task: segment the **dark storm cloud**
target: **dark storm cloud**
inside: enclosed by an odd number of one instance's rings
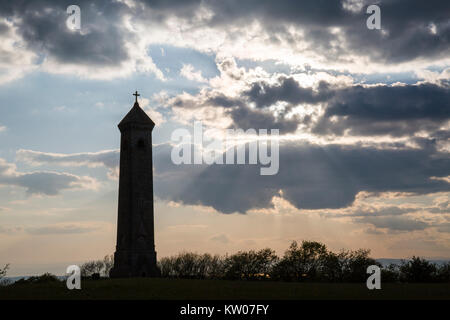
[[[244,104],[243,102],[237,99],[233,99],[226,96],[222,94],[218,94],[216,95],[208,98],[205,104],[208,105],[220,106],[226,108],[234,107],[237,106],[241,107],[245,105]]]
[[[270,106],[279,101],[288,102],[292,104],[298,104],[303,103],[314,104],[328,100],[332,94],[327,83],[323,81],[319,83],[318,90],[317,92],[310,88],[302,88],[297,81],[291,77],[280,77],[277,84],[273,85],[270,85],[264,82],[254,82],[249,89],[243,92],[244,95],[248,97],[251,102],[255,102],[258,108],[262,108]]]
[[[450,48],[450,2],[445,0],[437,1],[407,0],[377,1],[381,8],[381,19],[384,32],[367,29],[365,9],[370,2],[366,1],[360,12],[353,12],[345,9],[342,1],[316,0],[297,1],[293,0],[254,0],[242,1],[232,0],[146,1],[137,1],[137,7],[130,8],[124,3],[110,0],[94,1],[81,0],[76,3],[82,8],[82,28],[84,32],[70,32],[65,25],[67,15],[65,10],[72,2],[43,0],[31,1],[1,1],[0,6],[0,16],[14,21],[29,48],[37,52],[48,54],[61,62],[103,65],[115,65],[127,59],[127,51],[124,45],[126,37],[134,37],[125,31],[121,19],[127,12],[140,21],[149,20],[163,24],[172,16],[195,22],[195,28],[212,27],[226,30],[230,25],[243,28],[254,21],[258,21],[267,31],[272,42],[279,43],[283,40],[294,48],[300,43],[307,41],[308,49],[335,61],[344,59],[343,53],[356,53],[363,56],[369,56],[375,61],[393,63],[407,61],[417,58],[434,58],[445,57]],[[301,39],[291,33],[286,26],[293,26],[302,30],[306,39]],[[338,41],[330,27],[338,27],[344,34],[345,41]],[[199,20],[196,16],[205,7],[212,15]]]
[[[42,171],[22,173],[17,171],[15,165],[8,163],[3,159],[0,158],[0,185],[9,185],[22,187],[26,189],[27,194],[31,195],[33,194],[50,195],[50,196],[59,194],[61,191],[65,190],[81,188],[91,188],[93,183],[95,183],[95,179],[77,176],[69,173],[61,172],[56,172]]]
[[[297,1],[293,0],[250,0],[246,1],[232,0],[224,1],[220,0],[204,1],[170,2],[166,4],[161,1],[146,1],[147,6],[163,13],[176,15],[188,19],[201,7],[206,7],[212,12],[212,16],[205,24],[225,29],[229,24],[244,26],[256,20],[262,24],[269,33],[273,42],[279,42],[281,37],[293,45],[302,39],[297,39],[284,28],[287,25],[298,26],[305,30],[306,39],[310,41],[310,49],[316,49],[322,54],[331,58],[333,54],[339,54],[347,50],[372,57],[374,60],[396,62],[408,61],[416,58],[433,57],[445,57],[450,47],[450,22],[449,18],[450,2],[443,0],[432,0],[428,1],[416,0],[362,1],[363,5],[360,12],[353,12],[344,8],[344,1],[316,0]],[[381,18],[383,33],[378,30],[370,30],[365,26],[368,15],[364,12],[369,4],[378,4],[381,9]],[[345,34],[345,38],[349,48],[344,48],[344,44],[336,44],[336,36],[331,32],[330,27],[339,27]],[[431,32],[432,23],[436,26],[436,33]],[[339,60],[340,56],[333,57]]]
[[[5,23],[0,21],[0,35],[10,32],[10,27]]]
[[[81,9],[81,32],[69,30],[66,25],[67,16],[66,9],[71,3],[64,1],[3,1],[0,5],[0,17],[4,17],[13,21],[28,48],[36,52],[49,55],[58,61],[64,63],[109,66],[114,66],[129,58],[124,45],[124,37],[128,36],[121,25],[121,16],[128,8],[122,3],[110,1],[77,1]]]
[[[284,134],[288,133],[295,132],[299,124],[296,118],[291,119],[287,119],[283,117],[275,117],[272,113],[259,110],[255,110],[244,106],[241,107],[232,109],[228,112],[231,117],[233,121],[232,128],[238,128],[246,130],[251,128],[256,129],[276,129],[280,130],[280,134]]]
[[[402,136],[412,137],[416,132],[425,131],[438,140],[448,140],[450,132],[441,128],[450,118],[450,87],[430,84],[391,86],[382,85],[370,86],[356,85],[344,88],[338,88],[324,81],[319,82],[316,88],[303,87],[292,77],[280,76],[276,83],[269,83],[262,81],[258,81],[251,84],[242,93],[239,98],[229,98],[223,95],[211,97],[207,100],[207,104],[227,108],[226,112],[230,115],[234,123],[233,127],[246,129],[251,128],[279,128],[281,133],[295,132],[300,122],[306,124],[313,133],[321,135],[327,135],[332,134],[340,136],[344,134],[362,136],[388,135],[397,137]],[[323,104],[325,112],[313,122],[309,116],[285,118],[287,114],[293,106],[304,104],[319,104]],[[276,117],[267,108],[279,102],[288,102],[288,107]],[[252,102],[256,108],[248,107]],[[422,143],[418,137],[416,143]]]
[[[182,96],[175,97],[171,105],[175,107],[189,109],[205,107],[221,107],[225,109],[225,114],[229,115],[233,121],[229,128],[237,128],[246,130],[251,128],[256,130],[261,129],[279,129],[281,134],[295,132],[298,126],[299,121],[296,117],[286,118],[286,111],[290,110],[290,106],[285,110],[276,116],[269,110],[263,110],[266,106],[261,106],[256,109],[251,108],[247,105],[252,100],[246,100],[244,92],[243,97],[235,98],[231,98],[221,93],[213,92],[215,93],[208,92],[205,97],[201,96],[197,96],[193,99],[189,98],[187,99]],[[274,102],[279,101],[275,97]]]
[[[324,115],[313,128],[313,132],[320,134],[334,134],[341,135],[347,130],[350,135],[374,135],[409,136],[421,130],[435,132],[441,137],[448,135],[448,131],[438,130],[442,125],[450,119],[450,88],[429,84],[421,85],[389,86],[380,86],[368,87],[356,86],[335,91],[333,98],[329,101]],[[331,120],[332,116],[337,116],[337,120]]]
[[[271,199],[281,191],[282,197],[299,209],[343,208],[352,204],[357,193],[361,191],[376,192],[385,192],[390,191],[426,194],[442,191],[450,191],[450,184],[442,180],[431,179],[431,177],[447,177],[450,173],[450,160],[447,155],[438,153],[432,148],[419,150],[415,149],[387,150],[367,147],[331,145],[321,146],[311,144],[290,142],[280,145],[280,162],[278,174],[273,176],[259,176],[259,166],[253,165],[173,165],[170,159],[170,145],[161,145],[156,147],[155,154],[155,193],[160,198],[184,203],[210,206],[223,213],[239,212],[244,213],[251,209],[272,207]]]
[[[340,1],[318,0],[295,1],[291,0],[281,0],[276,2],[269,0],[258,0],[242,1],[235,0],[227,1],[215,0],[204,2],[206,6],[213,9],[215,15],[212,19],[212,23],[219,24],[226,24],[230,21],[239,21],[251,19],[259,19],[268,25],[275,23],[281,23],[284,21],[299,24],[305,24],[318,26],[325,25],[324,26],[341,24],[345,19],[349,17],[348,12],[343,9]]]
[[[55,195],[59,194],[62,190],[66,189],[70,189],[76,187],[76,184],[80,182],[80,178],[74,175],[64,173],[46,172],[34,172],[20,175],[16,177],[9,179],[1,179],[8,183],[16,185],[26,188],[28,194],[36,194]]]
[[[327,110],[327,116],[337,115],[340,116],[346,115],[361,118],[369,118],[373,120],[392,120],[415,119],[429,119],[434,120],[450,117],[450,110],[448,103],[450,100],[450,89],[428,84],[422,85],[396,86],[378,86],[365,88],[361,86],[356,86],[339,91],[335,100]]]
[[[388,34],[384,36],[377,34],[370,33],[371,30],[362,30],[358,35],[353,32],[348,32],[348,38],[351,44],[351,48],[358,51],[386,61],[394,62],[402,62],[417,58],[436,57],[446,57],[450,46],[450,2],[436,0],[432,1],[406,0],[386,1],[380,1],[382,28],[388,31]],[[437,31],[435,35],[431,32],[431,24],[435,25]],[[356,32],[355,28],[352,29]]]
[[[326,56],[328,50],[338,53],[342,51],[342,47],[337,47],[331,42],[336,42],[336,36],[331,33],[330,27],[340,27],[344,33],[350,50],[383,61],[400,62],[422,57],[445,57],[450,47],[450,2],[443,0],[433,0],[429,1],[413,0],[375,1],[381,7],[381,19],[382,27],[387,33],[383,34],[379,31],[370,30],[365,26],[368,15],[364,13],[368,5],[375,3],[367,0],[361,11],[357,13],[344,9],[342,1],[317,0],[297,1],[284,0],[276,1],[262,1],[258,0],[250,1],[223,1],[217,0],[210,3],[215,14],[211,23],[227,24],[233,22],[245,24],[255,18],[264,25],[269,32],[275,29],[274,33],[289,40],[290,34],[279,32],[279,25],[288,24],[297,25],[305,29],[306,38],[311,41],[311,49],[324,50],[320,52]],[[436,34],[430,32],[430,23],[436,25]]]

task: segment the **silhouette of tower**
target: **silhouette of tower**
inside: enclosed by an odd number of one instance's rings
[[[154,242],[154,215],[153,192],[152,155],[152,131],[155,124],[140,107],[137,99],[139,95],[137,90],[134,94],[136,99],[133,107],[118,125],[121,135],[119,189],[117,231],[117,243],[114,258],[114,265],[110,273],[110,277],[152,277],[160,274],[156,264],[156,254]]]

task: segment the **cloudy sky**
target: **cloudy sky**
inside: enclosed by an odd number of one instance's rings
[[[223,0],[143,1],[133,0],[69,1],[0,1],[0,6],[0,264],[11,263],[10,275],[25,275],[48,271],[63,275],[68,265],[99,258],[114,251],[116,232],[119,146],[120,136],[117,124],[132,106],[134,90],[141,92],[140,104],[157,125],[153,131],[156,247],[159,258],[185,250],[225,254],[239,250],[272,247],[281,255],[292,240],[322,240],[331,250],[369,248],[376,258],[405,258],[413,255],[450,259],[450,1],[416,0],[373,1],[369,0],[247,1]],[[191,129],[195,120],[201,120],[211,136],[220,136],[228,128],[280,129],[280,163],[278,175],[260,177],[258,165],[174,165],[169,158],[172,148],[171,133],[178,128]],[[381,30],[366,28],[366,8],[373,3],[381,8]],[[68,29],[66,8],[73,3],[81,8],[81,30]]]

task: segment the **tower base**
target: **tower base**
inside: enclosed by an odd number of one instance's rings
[[[114,255],[114,267],[111,269],[109,274],[110,278],[144,277],[160,277],[161,275],[160,269],[158,267],[156,261],[156,252],[138,252],[116,251]]]

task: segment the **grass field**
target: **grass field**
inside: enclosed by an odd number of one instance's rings
[[[167,300],[186,299],[190,300],[201,299],[275,299],[291,300],[296,299],[450,299],[450,283],[426,284],[382,284],[382,290],[368,290],[364,284],[344,283],[297,283],[254,281],[198,280],[136,278],[127,279],[82,280],[81,290],[67,290],[65,283],[24,284],[4,287],[0,287],[0,300],[9,299],[160,299]]]

